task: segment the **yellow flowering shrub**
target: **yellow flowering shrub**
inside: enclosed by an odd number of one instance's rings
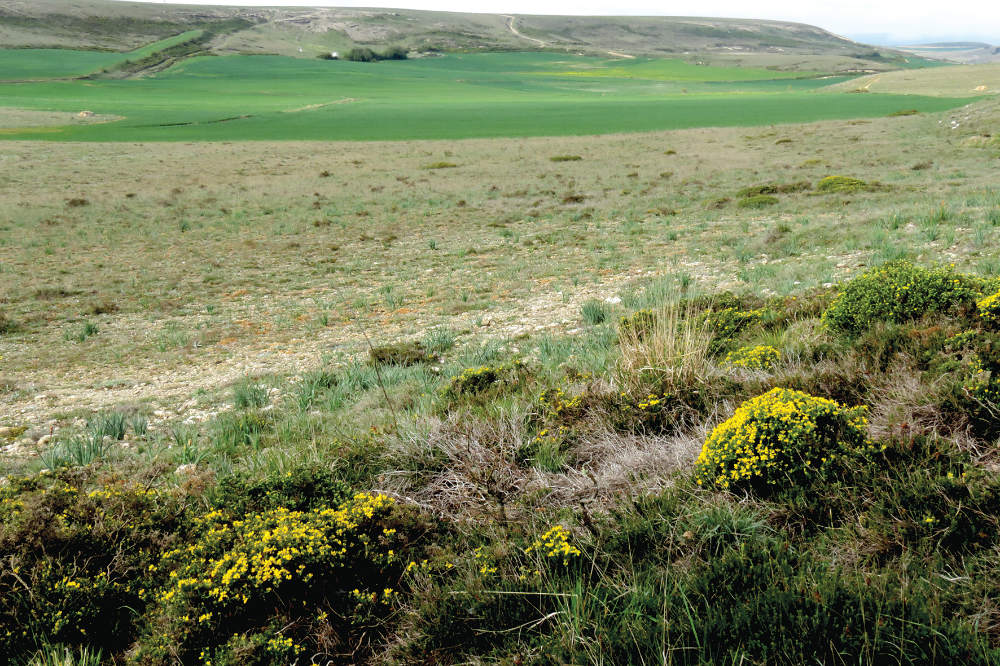
[[[695,465],[695,480],[700,485],[711,484],[721,488],[776,486],[806,481],[814,477],[822,477],[841,467],[846,461],[876,450],[866,435],[866,407],[849,408],[831,400],[788,389],[776,388],[765,394],[744,402],[728,420],[718,425],[706,440]]]
[[[780,353],[778,349],[767,345],[760,345],[751,347],[741,347],[727,354],[725,362],[733,367],[749,370],[769,370],[775,366],[780,359]]]
[[[0,487],[0,558],[9,574],[0,576],[0,655],[14,663],[26,663],[40,638],[67,645],[89,645],[108,654],[126,649],[137,636],[136,615],[144,610],[144,596],[151,587],[147,567],[158,560],[157,549],[169,546],[184,534],[183,504],[174,496],[131,481],[102,474],[101,485],[89,485],[81,470],[64,469],[25,477],[10,475]]]
[[[977,402],[992,405],[1000,403],[1000,379],[990,370],[984,367],[981,360],[975,356],[969,363],[970,376],[962,386],[971,399]]]
[[[581,555],[581,551],[570,542],[570,532],[564,527],[560,525],[555,525],[537,539],[525,549],[525,554],[537,553],[548,561],[555,562],[560,561],[564,566],[568,566],[571,562]]]
[[[269,633],[259,620],[278,616],[291,605],[338,608],[338,614],[360,613],[367,622],[381,608],[389,607],[397,594],[391,581],[400,578],[404,565],[399,553],[405,543],[390,521],[395,501],[385,495],[360,493],[336,506],[303,511],[277,508],[237,519],[218,509],[196,519],[197,539],[186,546],[165,552],[155,570],[166,582],[155,597],[166,629],[160,648],[194,652],[194,645],[210,652],[228,640],[220,631],[248,636]],[[260,643],[267,652],[290,646],[285,656],[294,659],[298,642],[269,634],[268,642]],[[138,659],[155,663],[155,648]]]
[[[993,326],[1000,324],[1000,291],[997,291],[977,301],[977,305],[980,317],[986,323]]]
[[[515,386],[525,377],[527,369],[521,361],[516,360],[511,363],[493,366],[485,365],[464,369],[460,374],[453,376],[444,390],[444,395],[455,400],[464,397],[481,397],[485,395],[492,395],[495,390]]]
[[[727,342],[732,339],[740,332],[761,325],[767,316],[774,314],[764,308],[748,310],[741,310],[735,307],[729,306],[707,312],[702,316],[704,325],[712,335],[711,349],[714,354],[720,352]]]

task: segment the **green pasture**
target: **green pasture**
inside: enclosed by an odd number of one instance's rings
[[[767,70],[699,66],[677,61],[640,59],[628,61],[556,54],[509,53],[458,55],[396,62],[360,63],[267,56],[199,57],[151,77],[121,80],[50,81],[2,85],[2,106],[43,111],[88,111],[125,117],[119,122],[82,126],[3,131],[4,137],[94,141],[197,140],[378,140],[598,134],[714,126],[745,126],[857,117],[878,117],[904,108],[932,112],[959,106],[964,100],[900,95],[853,95],[819,90],[845,77],[807,77]],[[48,72],[56,72],[55,55],[46,54]],[[18,58],[7,50],[0,58]],[[64,52],[70,61],[78,52]]]
[[[0,49],[0,82],[27,81],[81,77],[113,66],[128,60],[138,60],[202,34],[201,29],[186,32],[152,43],[130,52],[120,53],[114,52],[53,49]],[[7,95],[0,95],[1,100]]]

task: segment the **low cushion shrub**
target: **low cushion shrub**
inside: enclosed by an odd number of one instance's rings
[[[790,486],[826,477],[843,468],[843,463],[876,450],[865,434],[866,407],[849,408],[831,400],[784,388],[775,388],[765,394],[744,402],[731,418],[717,426],[706,440],[695,466],[696,482],[700,485],[712,484],[725,489],[741,487],[763,489],[769,486]]]
[[[981,279],[957,272],[950,268],[924,268],[905,261],[896,261],[868,270],[846,284],[823,315],[823,320],[832,331],[852,336],[859,334],[877,323],[903,323],[930,314],[952,314],[973,310],[984,283]]]
[[[748,370],[769,370],[780,361],[780,353],[778,349],[768,345],[741,347],[727,354],[725,362],[733,367]]]

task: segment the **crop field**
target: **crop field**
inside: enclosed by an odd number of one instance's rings
[[[105,51],[80,51],[60,49],[0,49],[0,82],[18,82],[79,77],[98,72],[128,60],[136,60],[170,47],[198,35],[201,31],[187,32],[155,42],[129,52],[121,53]]]
[[[456,55],[399,62],[359,63],[270,56],[207,57],[191,59],[164,72],[139,79],[38,82],[4,86],[4,106],[42,111],[91,112],[124,117],[118,122],[9,133],[10,138],[34,138],[39,131],[46,140],[127,141],[276,140],[389,140],[521,136],[579,135],[714,126],[746,126],[840,118],[884,116],[898,110],[942,111],[962,102],[944,97],[826,93],[821,89],[844,79],[767,70],[701,66],[676,61],[628,60],[522,53]],[[12,71],[29,74],[30,51],[0,51],[0,58],[12,62]],[[77,66],[50,62],[50,51],[36,66],[51,73],[65,73]]]
[[[938,67],[889,76],[893,93],[849,93],[868,80],[664,62],[504,52],[367,64],[266,56],[193,58],[152,76],[1,83],[0,139],[0,655],[15,666],[378,664],[1000,664],[1000,292],[1000,98],[964,92],[988,70],[956,68],[946,89]],[[32,80],[78,73],[41,52]]]

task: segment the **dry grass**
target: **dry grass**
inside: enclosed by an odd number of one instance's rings
[[[45,400],[18,400],[8,408],[16,421],[42,422],[54,413],[143,401],[171,409],[198,390],[212,392],[246,374],[295,373],[363,353],[362,325],[376,344],[421,337],[428,328],[445,325],[459,335],[459,344],[576,330],[582,302],[614,298],[633,283],[657,275],[682,274],[706,291],[750,290],[763,295],[795,293],[852,275],[871,261],[902,252],[957,264],[961,269],[1000,270],[997,229],[988,221],[1000,202],[986,157],[990,144],[971,140],[988,131],[1000,109],[979,103],[958,130],[950,130],[949,115],[816,123],[780,128],[688,130],[643,135],[359,144],[303,143],[108,145],[5,142],[0,163],[1,277],[5,313],[22,327],[16,335],[0,338],[4,374],[17,384],[34,385]],[[733,196],[742,188],[765,181],[814,183],[833,172],[893,184],[893,191],[827,197],[789,196],[778,210],[746,211],[731,205],[707,211],[704,202]],[[942,203],[954,214],[928,234],[919,220]],[[100,333],[79,344],[65,341],[86,319],[98,325]],[[934,170],[912,171],[913,162],[934,155]],[[424,170],[435,161],[462,163],[461,169]],[[114,302],[118,311],[93,314],[94,302]],[[579,162],[553,163],[551,155],[587,155]],[[567,191],[585,197],[582,203],[562,204]],[[86,199],[90,205],[70,209],[67,199]],[[790,146],[774,146],[780,136],[794,139]]]
[[[667,303],[655,313],[655,321],[650,331],[644,333],[628,327],[620,332],[621,357],[617,369],[618,380],[624,390],[634,395],[642,395],[645,391],[654,390],[672,392],[698,384],[709,384],[711,377],[719,374],[719,369],[710,356],[711,333],[699,313],[690,307],[683,308],[675,303]]]

